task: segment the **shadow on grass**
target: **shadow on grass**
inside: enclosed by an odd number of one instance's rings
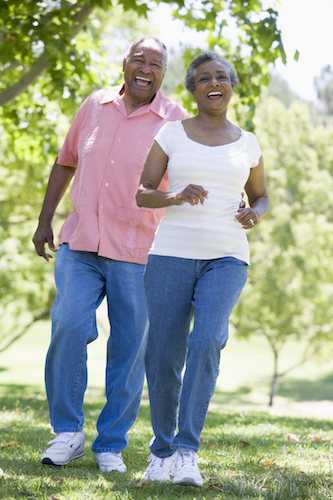
[[[294,379],[289,378],[285,380],[282,378],[279,385],[278,391],[278,395],[284,397],[289,398],[295,401],[299,402],[312,401],[333,400],[333,372],[324,377],[314,381]]]
[[[294,402],[317,402],[327,400],[333,401],[333,372],[325,376],[316,380],[311,380],[291,378],[281,378],[278,387],[277,395]],[[262,403],[256,403],[252,395],[253,390],[253,384],[239,386],[236,391],[229,391],[225,392],[219,388],[216,388],[212,402],[218,405],[238,406],[250,404],[255,406],[257,404],[262,406]],[[267,393],[267,405],[269,400],[270,380],[266,379],[256,380],[256,390],[260,390]]]
[[[139,489],[138,484],[146,467],[149,453],[148,444],[152,434],[149,407],[145,400],[141,406],[137,420],[129,434],[129,444],[123,455],[129,470],[124,474],[112,473],[101,473],[98,469],[90,447],[96,435],[96,421],[104,403],[104,397],[88,397],[84,405],[86,442],[85,456],[64,467],[47,467],[39,463],[41,454],[50,436],[47,403],[44,392],[20,385],[0,386],[0,406],[7,415],[1,431],[1,442],[18,443],[2,449],[1,468],[11,476],[4,482],[6,498],[21,498],[16,477],[20,477],[20,489],[33,492],[34,498],[79,498],[75,493],[83,491],[91,498],[135,500],[150,499],[164,500],[172,498],[195,499],[229,499],[254,498],[287,500],[292,499],[308,499],[309,488],[321,491],[332,486],[332,479],[322,472],[300,475],[300,465],[290,464],[283,469],[266,469],[263,464],[267,457],[276,456],[281,460],[293,455],[298,456],[298,450],[306,449],[306,458],[313,450],[320,457],[328,441],[310,442],[307,436],[309,432],[331,432],[331,421],[280,416],[273,416],[264,412],[241,412],[236,410],[224,410],[223,406],[208,412],[206,423],[202,436],[199,458],[204,477],[204,489],[174,486],[169,483],[157,484],[150,483]],[[299,435],[299,443],[288,443],[284,436],[288,432]],[[233,476],[228,475],[229,469],[233,471]]]

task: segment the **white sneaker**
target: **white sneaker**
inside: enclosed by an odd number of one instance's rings
[[[84,456],[84,449],[85,439],[84,430],[79,432],[65,432],[57,434],[56,437],[47,443],[50,447],[42,454],[41,461],[42,464],[51,465],[64,465],[69,464],[72,460]]]
[[[197,464],[197,455],[195,452],[187,450],[178,450],[177,455],[172,471],[173,480],[173,484],[181,484],[185,485],[203,487],[203,480],[199,468]]]
[[[100,471],[105,472],[117,471],[122,473],[127,470],[126,466],[123,461],[121,453],[102,452],[100,453],[94,452],[95,459],[99,467]]]
[[[170,479],[171,471],[176,456],[176,452],[169,457],[161,458],[153,454],[150,455],[148,459],[149,465],[144,473],[142,478],[143,480],[164,482]]]

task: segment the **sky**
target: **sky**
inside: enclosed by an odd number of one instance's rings
[[[265,4],[276,9],[279,13],[278,26],[282,35],[282,39],[287,57],[287,63],[285,67],[281,61],[277,62],[275,69],[289,84],[292,90],[296,92],[303,100],[316,101],[316,93],[313,82],[315,77],[320,75],[322,68],[330,64],[333,69],[333,0],[280,0],[263,0]],[[170,48],[178,49],[180,41],[185,41],[194,46],[204,44],[204,37],[194,31],[184,28],[182,22],[177,20],[171,20],[170,9],[166,4],[160,4],[156,11],[151,17],[159,31],[159,38]],[[296,50],[300,53],[298,62],[294,61],[294,55]]]

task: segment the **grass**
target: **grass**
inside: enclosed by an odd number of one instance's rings
[[[99,472],[90,447],[96,435],[96,421],[104,402],[103,396],[106,334],[101,334],[100,339],[89,346],[89,382],[84,406],[86,441],[85,456],[64,467],[54,468],[41,465],[39,460],[48,440],[52,438],[43,382],[43,367],[50,334],[50,322],[37,324],[21,341],[0,356],[0,498],[8,500],[27,498],[51,500],[103,499],[114,500],[215,499],[333,500],[333,482],[331,456],[333,435],[331,390],[333,379],[333,363],[309,363],[281,381],[273,410],[267,407],[271,362],[270,352],[263,341],[240,342],[232,337],[221,357],[221,373],[202,436],[199,459],[204,481],[204,488],[174,486],[170,483],[148,484],[141,482],[141,476],[147,465],[148,444],[152,435],[146,391],[137,420],[129,434],[129,444],[123,455],[129,471],[124,474]],[[300,346],[295,344],[287,349],[283,361],[286,365],[294,360]]]
[[[124,500],[205,499],[305,499],[333,499],[333,482],[331,456],[332,425],[330,420],[270,415],[266,412],[258,412],[215,409],[209,412],[202,436],[199,463],[204,479],[204,488],[174,486],[170,483],[148,484],[141,482],[141,475],[147,465],[148,444],[152,434],[148,405],[144,400],[137,420],[129,434],[130,442],[123,455],[128,468],[126,473],[101,473],[97,468],[90,446],[95,436],[96,419],[104,401],[100,397],[87,398],[84,407],[86,418],[86,455],[64,467],[50,467],[39,464],[40,455],[51,437],[46,400],[40,392],[30,393],[27,387],[9,386],[0,399],[2,410],[0,421],[1,434],[0,485],[0,497],[7,500],[29,497],[37,499],[60,500],[92,499]]]

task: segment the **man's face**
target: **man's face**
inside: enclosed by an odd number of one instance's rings
[[[150,103],[157,91],[161,86],[166,69],[166,53],[158,43],[151,39],[146,39],[133,46],[127,58],[123,62],[123,66],[125,85],[125,96],[141,106]]]

